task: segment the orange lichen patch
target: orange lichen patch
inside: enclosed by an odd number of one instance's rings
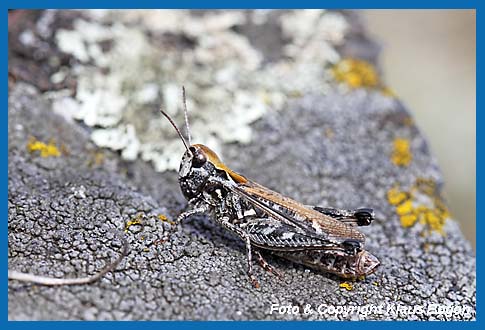
[[[342,288],[347,289],[345,290],[351,291],[353,290],[353,286],[352,283],[346,282],[342,282],[344,283],[340,283],[339,287]]]
[[[412,160],[412,154],[410,148],[410,144],[409,140],[400,138],[396,138],[394,141],[393,150],[391,157],[391,160],[395,165],[400,166],[408,166]]]
[[[38,140],[34,137],[30,137],[28,142],[27,145],[27,150],[31,153],[38,151],[40,152],[40,156],[44,158],[53,156],[57,157],[61,155],[61,153],[54,142],[55,141],[51,141],[47,144]]]
[[[161,214],[160,214],[156,217],[160,220],[164,222],[166,222],[170,224],[170,225],[174,225],[176,223],[168,219],[165,215]]]
[[[433,231],[444,234],[443,228],[446,221],[450,216],[449,212],[442,199],[439,194],[436,184],[433,180],[418,178],[409,191],[402,191],[396,186],[390,189],[387,194],[388,203],[395,206],[396,212],[400,219],[402,227],[407,228],[413,226],[418,222],[424,225],[428,232]],[[424,236],[427,232],[423,232]]]
[[[336,80],[340,82],[346,83],[349,87],[353,88],[366,87],[374,88],[380,86],[380,82],[379,77],[373,65],[363,60],[350,58],[347,58],[342,60],[333,66],[332,71]]]

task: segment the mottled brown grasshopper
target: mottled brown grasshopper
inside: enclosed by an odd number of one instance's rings
[[[376,257],[364,250],[365,236],[354,227],[369,225],[375,217],[372,209],[343,210],[304,205],[254,182],[228,168],[211,149],[201,144],[192,144],[188,120],[185,93],[183,88],[183,100],[188,143],[171,118],[162,109],[161,112],[170,122],[177,132],[186,149],[179,170],[179,181],[182,192],[193,209],[180,214],[175,224],[195,214],[211,213],[215,221],[241,238],[246,246],[249,277],[254,287],[259,287],[259,283],[253,273],[252,266],[252,252],[256,255],[263,268],[273,274],[281,275],[264,260],[258,249],[266,250],[285,258],[321,271],[335,274],[341,277],[353,279],[373,273],[380,263]]]

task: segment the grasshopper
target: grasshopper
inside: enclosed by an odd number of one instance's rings
[[[374,273],[381,262],[364,248],[365,238],[364,234],[357,230],[355,226],[368,226],[374,219],[374,211],[368,207],[354,210],[344,210],[305,205],[269,189],[232,170],[221,161],[214,151],[201,144],[192,144],[188,119],[185,92],[182,88],[185,122],[188,142],[168,114],[160,110],[177,132],[186,149],[179,168],[179,182],[181,189],[191,208],[177,217],[175,225],[193,215],[210,213],[215,222],[240,237],[245,244],[247,257],[248,275],[253,286],[258,288],[260,284],[253,273],[252,258],[254,253],[263,269],[281,277],[281,274],[265,261],[259,250],[269,251],[276,255],[321,271],[334,274],[343,278],[353,279]]]

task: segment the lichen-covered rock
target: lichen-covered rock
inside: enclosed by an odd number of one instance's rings
[[[254,289],[247,278],[244,246],[239,239],[218,226],[207,216],[194,217],[180,226],[166,243],[158,241],[171,225],[171,221],[186,205],[179,189],[176,171],[157,172],[145,156],[130,158],[97,146],[96,133],[78,122],[80,95],[45,92],[45,81],[40,89],[34,81],[19,77],[9,85],[9,269],[56,277],[76,277],[93,273],[118,255],[121,248],[120,233],[130,241],[130,252],[117,269],[92,285],[65,287],[44,287],[9,281],[8,310],[9,319],[203,319],[475,319],[475,258],[458,225],[450,216],[440,195],[442,180],[437,164],[409,114],[364,61],[353,60],[329,66],[320,89],[307,89],[303,80],[300,93],[279,103],[279,111],[263,111],[249,120],[234,116],[234,124],[243,123],[251,132],[251,139],[229,143],[219,134],[221,155],[227,165],[257,182],[307,204],[345,208],[374,207],[377,218],[372,225],[363,229],[367,237],[366,248],[380,259],[382,265],[376,273],[356,282],[346,282],[269,255],[267,260],[285,274],[283,281],[255,267],[262,288]],[[154,11],[151,24],[147,19],[138,32],[138,38],[147,38],[146,31],[151,28],[150,38],[172,36],[172,47],[197,47],[193,40],[201,41],[196,28],[202,20],[226,42],[235,36],[238,47],[250,47],[255,55],[245,64],[254,75],[264,72],[268,84],[285,85],[280,76],[272,76],[264,61],[275,63],[289,56],[304,62],[294,47],[307,47],[307,56],[318,56],[314,48],[326,41],[330,45],[337,40],[336,51],[371,54],[368,42],[346,46],[344,35],[355,41],[355,17],[347,13],[291,12],[219,13],[214,17],[206,13],[192,13],[193,20],[173,11],[174,24],[163,23]],[[84,21],[56,28],[56,19],[31,27],[35,38],[58,38],[50,45],[71,53],[80,69],[67,68],[66,77],[78,75],[78,84],[82,83],[84,69],[102,73],[99,67],[121,65],[101,56],[96,63],[85,63],[95,49],[61,48],[69,30],[83,40],[77,47],[92,43],[76,31],[77,24],[115,34],[129,29],[135,36],[140,13],[91,13],[75,18]],[[163,122],[154,109],[151,115],[138,117],[123,110],[114,125],[93,117],[98,132],[105,123],[108,130],[121,123],[138,127],[143,119]],[[163,155],[181,159],[180,145],[172,149],[170,125],[150,128],[166,130],[153,143]],[[136,77],[133,90],[146,107],[160,99],[158,87],[139,83]],[[309,21],[328,32],[302,46],[300,38],[307,35]],[[206,119],[190,101],[189,107],[194,135]],[[268,48],[259,40],[257,31],[268,29],[276,32],[269,37],[282,41]],[[108,52],[121,41],[108,42],[113,34],[104,39],[92,41]],[[216,95],[226,87],[213,85],[214,114],[225,112],[218,107]],[[439,314],[418,309],[438,308],[446,305],[456,309]],[[112,14],[121,21],[111,31],[102,26],[111,19]],[[237,83],[222,93],[232,93],[240,87]],[[53,14],[62,22],[61,17],[72,12],[58,12]],[[96,86],[96,81],[89,81],[85,91]],[[170,96],[172,86],[160,84]],[[287,25],[301,23],[288,33]],[[275,48],[286,55],[280,57],[275,54]],[[210,62],[210,52],[201,58]],[[192,24],[175,24],[179,19]],[[193,82],[201,91],[200,80]],[[213,130],[225,125],[223,120]],[[190,96],[196,102],[197,92]]]

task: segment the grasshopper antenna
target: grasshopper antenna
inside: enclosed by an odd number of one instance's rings
[[[164,109],[160,109],[160,112],[167,118],[178,134],[182,141],[185,147],[190,154],[192,154],[186,141],[178,128],[170,117],[167,113],[162,110]]]
[[[182,86],[182,93],[184,109],[185,123],[186,129],[186,133],[189,141],[189,145],[192,145],[191,141],[190,126],[189,128],[188,114],[186,102],[186,93],[185,88],[186,87]]]

